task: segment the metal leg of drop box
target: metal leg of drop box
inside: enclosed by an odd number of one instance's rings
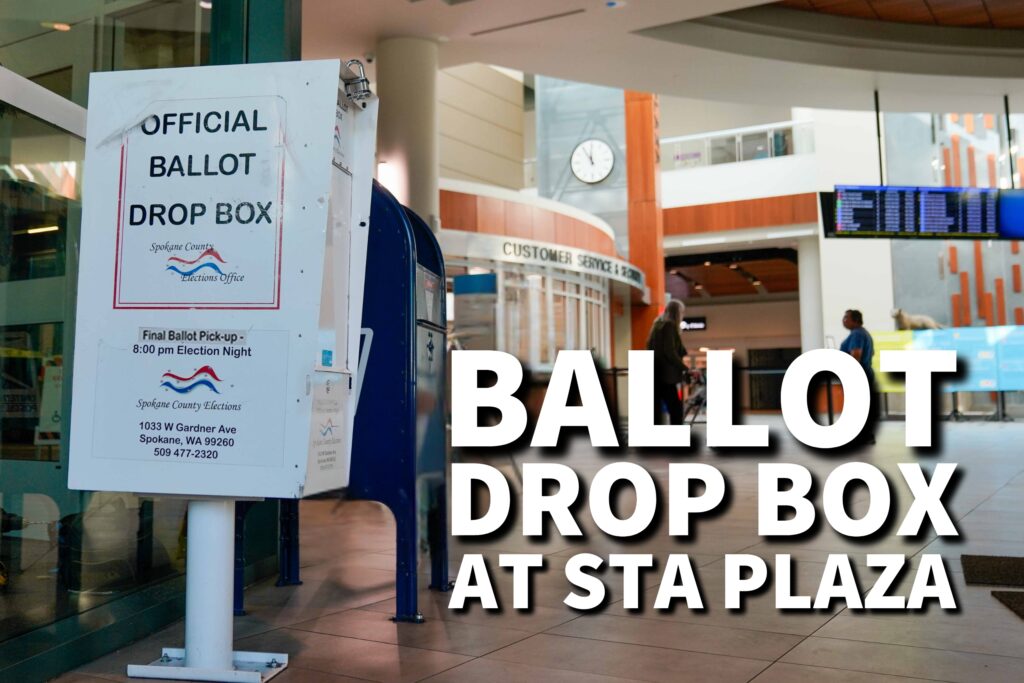
[[[244,581],[245,565],[245,518],[253,503],[246,501],[238,501],[235,506],[235,535],[234,554],[235,558],[234,573],[234,593],[233,610],[234,616],[245,616],[246,612],[244,608],[244,591],[245,585]]]
[[[300,568],[299,499],[283,499],[279,501],[280,507],[280,517],[279,576],[276,586],[282,586],[301,585],[300,574]]]
[[[188,507],[186,582],[185,648],[163,648],[161,658],[149,665],[129,665],[126,673],[130,677],[170,680],[197,680],[215,682],[262,683],[284,670],[288,662],[288,655],[276,653],[233,652],[233,612],[232,605],[235,504],[233,500],[220,499],[190,500]]]
[[[396,611],[393,621],[400,622],[421,623],[425,621],[418,609],[418,530],[416,505],[404,505],[400,509],[392,508],[396,522]]]
[[[449,579],[447,532],[447,510],[446,487],[443,481],[439,486],[434,486],[434,499],[430,510],[428,524],[428,541],[431,559],[431,577],[429,589],[444,592],[450,591],[454,584]]]

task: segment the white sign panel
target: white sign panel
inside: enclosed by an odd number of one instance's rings
[[[71,488],[190,495],[296,497],[347,484],[353,414],[353,378],[357,357],[373,160],[376,100],[350,101],[339,78],[352,76],[337,60],[93,74],[91,78],[73,391],[69,484]]]
[[[115,273],[115,308],[275,308],[279,307],[284,186],[284,125],[288,115],[285,101],[278,96],[233,99],[162,101],[155,102],[148,117],[125,132],[121,142]]]

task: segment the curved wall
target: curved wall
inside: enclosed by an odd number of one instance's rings
[[[443,229],[522,238],[577,248],[609,256],[617,256],[612,228],[599,219],[569,206],[494,187],[460,181],[442,180],[440,201],[441,223]]]

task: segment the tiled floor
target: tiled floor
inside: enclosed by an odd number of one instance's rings
[[[493,459],[516,486],[522,463],[551,459],[571,465],[587,480],[605,463],[625,459],[642,462],[666,492],[669,461],[708,462],[722,469],[733,491],[729,512],[699,523],[697,541],[676,542],[663,529],[637,542],[613,541],[597,531],[588,513],[579,515],[588,540],[576,541],[555,536],[539,546],[524,539],[518,530],[487,545],[460,542],[452,551],[454,577],[462,551],[487,553],[503,611],[489,614],[474,606],[462,614],[447,610],[447,595],[423,592],[420,607],[428,621],[423,625],[393,624],[393,526],[387,512],[373,504],[308,501],[303,504],[303,586],[277,589],[267,581],[247,593],[248,616],[235,621],[239,649],[288,652],[292,666],[277,679],[282,683],[428,680],[436,682],[519,681],[653,681],[898,683],[927,680],[973,683],[1024,681],[1024,622],[989,596],[989,589],[964,585],[958,556],[965,552],[1024,554],[1024,457],[1016,446],[1024,440],[1024,423],[946,423],[943,455],[917,455],[902,448],[903,424],[886,423],[876,446],[860,453],[832,456],[811,453],[789,440],[779,419],[757,417],[770,423],[779,448],[761,458],[696,450],[675,455],[596,452],[583,440],[572,441],[564,453],[550,456],[533,451]],[[963,535],[959,541],[886,537],[866,545],[841,538],[825,526],[816,536],[793,543],[767,542],[756,535],[756,473],[758,460],[805,464],[820,480],[842,461],[863,460],[882,468],[893,482],[901,513],[911,502],[895,465],[900,462],[958,461],[963,475],[949,505]],[[745,610],[736,614],[723,610],[723,554],[740,551],[765,557],[773,566],[776,553],[792,553],[797,590],[813,595],[829,552],[849,552],[865,592],[874,579],[864,560],[868,552],[906,553],[913,567],[920,552],[940,553],[946,558],[961,610],[945,613],[933,605],[921,613],[856,613],[839,607],[827,612],[779,613],[771,590],[748,600]],[[587,550],[604,556],[611,552],[689,553],[701,582],[706,611],[653,611],[661,571],[643,572],[642,610],[623,610],[620,571],[604,572],[611,603],[601,612],[581,615],[561,603],[569,589],[562,570],[569,557]],[[163,645],[180,645],[184,632],[181,623],[59,679],[63,683],[94,683],[123,679],[125,664],[150,661]],[[497,552],[544,552],[548,569],[534,580],[532,612],[511,610],[511,578],[496,562]],[[853,496],[852,509],[864,511],[864,492]],[[914,574],[909,571],[900,583],[907,591]]]

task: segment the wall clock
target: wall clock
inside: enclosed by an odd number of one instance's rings
[[[614,166],[614,154],[612,148],[602,140],[592,138],[580,142],[573,151],[570,162],[571,169],[576,178],[585,183],[594,184],[601,182],[609,176]]]

